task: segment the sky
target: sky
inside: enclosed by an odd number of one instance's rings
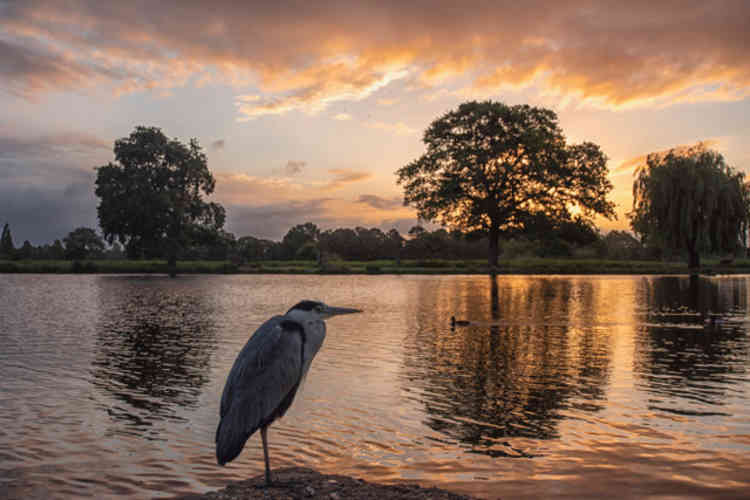
[[[0,223],[9,222],[17,246],[28,238],[34,245],[53,241],[80,226],[97,227],[94,167],[113,161],[113,143],[139,125],[160,127],[166,135],[185,142],[196,137],[205,150],[217,185],[212,199],[226,206],[228,232],[279,240],[292,225],[311,221],[323,228],[365,226],[406,231],[417,222],[415,210],[402,204],[403,194],[394,172],[423,153],[422,133],[432,121],[466,101],[490,99],[512,105],[526,103],[554,110],[568,142],[595,141],[608,156],[618,220],[597,220],[602,230],[627,229],[634,169],[650,153],[703,142],[722,153],[731,166],[750,173],[750,1],[734,1],[574,1],[330,1],[272,2],[200,1],[0,0]]]

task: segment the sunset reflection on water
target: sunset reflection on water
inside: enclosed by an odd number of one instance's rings
[[[364,314],[330,320],[328,336],[291,411],[270,432],[272,467],[299,465],[386,482],[412,480],[486,497],[557,497],[742,496],[750,492],[750,407],[746,401],[750,380],[750,342],[747,329],[748,277],[711,278],[615,276],[301,276],[209,276],[177,278],[108,276],[4,276],[0,293],[0,338],[6,347],[0,355],[0,444],[0,492],[7,496],[159,496],[208,490],[263,472],[262,450],[254,436],[238,459],[226,468],[216,466],[212,447],[222,385],[237,352],[260,322],[304,297],[364,309]],[[451,329],[451,315],[471,323]]]

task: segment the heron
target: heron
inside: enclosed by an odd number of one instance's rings
[[[268,426],[284,415],[291,405],[314,357],[321,347],[326,335],[325,320],[334,316],[363,312],[357,309],[329,306],[319,301],[303,300],[281,315],[274,316],[261,325],[250,338],[238,355],[229,373],[222,395],[220,407],[220,418],[215,437],[217,463],[223,466],[237,457],[250,437],[260,428],[264,456],[266,485],[272,484],[267,437]]]

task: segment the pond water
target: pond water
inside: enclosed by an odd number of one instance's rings
[[[258,325],[304,297],[365,310],[364,314],[338,317],[328,321],[328,335],[293,406],[269,431],[271,467],[302,466],[384,482],[415,481],[489,498],[622,497],[750,497],[750,344],[748,312],[750,277],[715,277],[573,276],[354,276],[186,276],[171,280],[165,277],[78,275],[0,275],[0,497],[21,498],[116,497],[155,497],[211,490],[264,471],[259,435],[252,436],[240,457],[225,467],[216,466],[213,442],[221,390],[235,356]],[[451,329],[450,316],[474,322]]]

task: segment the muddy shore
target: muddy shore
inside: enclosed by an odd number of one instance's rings
[[[287,468],[274,471],[273,484],[267,488],[262,474],[247,480],[234,482],[222,489],[201,494],[194,494],[178,497],[174,500],[207,500],[276,499],[281,500],[316,499],[336,500],[355,499],[419,500],[424,499],[451,500],[476,500],[476,498],[451,492],[437,488],[425,488],[415,484],[382,485],[347,476],[335,475],[324,475],[307,468]]]

